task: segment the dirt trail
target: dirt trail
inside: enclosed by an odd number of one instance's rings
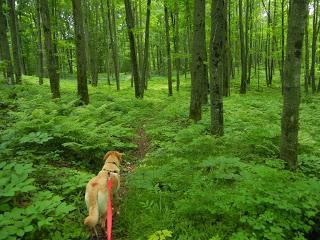
[[[131,156],[126,157],[130,159],[134,159],[134,162],[123,161],[122,165],[121,182],[121,186],[119,191],[119,195],[120,199],[116,202],[114,202],[113,213],[113,228],[115,228],[117,218],[121,213],[121,208],[122,200],[127,193],[126,178],[129,175],[134,174],[136,168],[136,164],[143,161],[146,155],[151,147],[151,142],[145,132],[144,128],[142,126],[136,130],[136,136],[133,140],[134,143],[137,144],[137,149],[133,152]],[[95,240],[105,240],[106,237],[102,229],[98,228],[97,230],[98,234],[98,238],[94,236],[90,239]],[[119,239],[123,239],[123,236],[119,236],[113,233],[112,239],[115,240]]]

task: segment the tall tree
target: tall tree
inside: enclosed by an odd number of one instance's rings
[[[141,91],[143,95],[144,90],[146,87],[146,76],[148,64],[149,50],[149,32],[150,26],[151,4],[151,0],[147,0],[147,13],[146,18],[145,35],[145,39],[144,56],[143,65],[141,79]]]
[[[202,96],[203,94],[207,95],[207,92],[203,93],[203,84],[205,81],[206,68],[205,63],[207,59],[206,54],[205,29],[205,0],[194,0],[194,28],[193,37],[192,54],[191,77],[191,97],[190,106],[189,117],[195,121],[201,120],[202,110],[201,108],[202,104]]]
[[[313,7],[314,12],[313,15],[313,25],[312,44],[311,59],[310,78],[312,89],[312,93],[314,93],[316,92],[315,75],[315,67],[316,57],[317,41],[318,31],[319,33],[318,24],[320,27],[320,25],[318,22],[318,10],[319,0],[314,0]]]
[[[284,22],[285,14],[285,0],[282,0],[281,3],[281,75],[282,93],[283,93],[284,70],[285,52],[285,26]]]
[[[4,0],[0,0],[0,57],[5,61],[6,67],[6,76],[8,84],[14,84],[13,70],[10,52],[7,34],[7,22],[3,7],[3,5],[5,1]]]
[[[180,61],[179,52],[180,42],[179,34],[180,36],[179,29],[179,2],[180,1],[176,0],[174,2],[174,14],[175,26],[174,31],[174,47],[176,56],[175,56],[176,74],[176,83],[177,91],[179,91],[180,85],[180,76],[179,78],[180,70]]]
[[[310,80],[309,69],[309,41],[308,26],[309,22],[307,17],[306,25],[305,30],[305,74],[304,85],[305,93],[308,94],[308,89]]]
[[[241,81],[240,92],[241,94],[245,94],[246,93],[247,83],[247,64],[246,51],[244,35],[243,24],[243,16],[242,11],[243,13],[242,4],[242,0],[239,0],[239,26],[240,40],[241,64]]]
[[[112,57],[114,68],[114,72],[116,80],[117,89],[119,92],[120,88],[120,81],[119,68],[118,51],[116,39],[116,26],[112,26],[115,21],[114,22],[112,16],[112,12],[114,12],[114,4],[111,5],[110,0],[107,0],[107,12],[109,31],[110,42],[111,44]],[[112,6],[112,10],[111,8]]]
[[[170,40],[170,31],[169,20],[168,11],[167,2],[164,3],[165,22],[166,40],[167,56],[167,60],[168,78],[168,95],[171,96],[172,96],[172,68],[171,57]]]
[[[131,4],[131,0],[124,0],[125,4],[126,14],[126,20],[130,45],[130,53],[132,65],[133,75],[134,84],[135,88],[135,97],[138,98],[143,98],[143,94],[141,91],[140,82],[140,78],[138,68],[137,52],[136,47],[134,32],[134,20],[132,12]]]
[[[37,28],[38,46],[38,70],[39,84],[42,85],[43,83],[44,72],[43,63],[43,52],[42,35],[41,26],[40,7],[40,0],[36,0],[36,20]]]
[[[104,8],[104,1],[102,0],[100,0],[100,5],[101,13],[103,24],[104,37],[106,45],[105,49],[106,53],[105,61],[105,65],[107,76],[107,81],[109,86],[111,84],[110,79],[110,65],[109,67],[110,59],[109,61],[110,55],[109,47],[108,34],[109,34],[108,27],[108,20],[107,20]]]
[[[21,68],[21,55],[19,43],[18,29],[17,24],[17,19],[15,7],[15,0],[9,0],[9,4],[10,26],[11,33],[12,47],[13,56],[14,64],[14,70],[16,79],[16,83],[19,84],[21,83],[21,75],[22,77]]]
[[[59,98],[60,96],[60,82],[59,78],[58,69],[54,52],[54,48],[52,40],[51,26],[50,21],[50,16],[48,4],[48,0],[40,0],[40,9],[42,24],[44,35],[45,43],[45,47],[47,58],[47,65],[50,82],[50,86],[52,95],[52,98]]]
[[[300,78],[302,49],[306,19],[308,14],[308,0],[291,0],[288,18],[287,48],[284,70],[284,99],[281,126],[281,144],[280,153],[281,159],[285,160],[289,169],[294,170],[297,166],[298,140],[299,105],[300,103]]]
[[[75,35],[76,48],[77,58],[77,72],[78,94],[80,98],[80,99],[84,104],[88,104],[89,102],[88,88],[87,84],[86,61],[86,55],[85,38],[83,22],[82,9],[81,0],[72,0],[73,12]]]
[[[212,0],[211,13],[211,20],[212,18],[211,27],[210,56],[210,70],[211,74],[210,83],[211,121],[211,133],[215,135],[222,136],[224,131],[223,126],[223,81],[225,72],[224,59],[227,54],[226,41],[227,43],[227,18],[226,20],[227,12],[227,8],[226,4],[224,0]]]

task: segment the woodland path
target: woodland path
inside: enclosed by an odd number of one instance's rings
[[[138,128],[136,130],[136,135],[133,141],[137,145],[137,149],[132,152],[132,156],[128,156],[136,161],[131,163],[124,160],[122,164],[121,185],[119,195],[120,198],[119,201],[114,203],[113,212],[113,232],[112,239],[115,240],[119,239],[123,239],[123,233],[121,237],[117,235],[115,229],[117,226],[116,222],[118,217],[121,213],[121,206],[123,203],[122,199],[126,196],[128,189],[126,184],[127,182],[127,177],[132,174],[134,174],[137,164],[143,161],[146,155],[151,148],[151,142],[144,129],[143,124]],[[90,239],[94,240],[105,240],[106,237],[102,229],[98,229],[99,238],[93,237]],[[126,157],[123,158],[126,159]]]

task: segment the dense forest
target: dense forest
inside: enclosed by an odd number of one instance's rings
[[[87,182],[101,170],[105,153],[113,149],[122,153],[120,197],[113,202],[113,239],[139,239],[220,240],[269,239],[320,240],[320,96],[320,64],[319,43],[320,17],[319,0],[78,0],[0,0],[0,178],[0,239],[106,239],[102,230],[96,237],[83,223],[88,212],[84,198]]]

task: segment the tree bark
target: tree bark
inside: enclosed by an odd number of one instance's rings
[[[285,160],[289,169],[294,170],[297,166],[298,142],[298,129],[299,115],[300,93],[300,81],[302,46],[303,45],[304,29],[306,25],[306,20],[308,13],[308,0],[292,0],[290,7],[288,18],[287,46],[287,50],[284,71],[284,99],[281,126],[281,142],[280,155],[281,159]]]
[[[108,85],[111,85],[110,78],[110,65],[109,67],[110,60],[109,62],[110,54],[109,48],[108,33],[108,21],[106,17],[105,17],[104,2],[103,0],[100,0],[101,12],[103,24],[103,28],[105,37],[105,42],[106,46],[105,48],[106,52],[106,56],[105,61],[106,69],[107,79]]]
[[[151,0],[147,0],[147,12],[146,19],[145,34],[145,38],[144,55],[143,66],[142,70],[141,85],[141,91],[143,95],[144,90],[144,88],[145,90],[147,85],[146,82],[146,76],[148,64],[149,50],[149,32],[150,24],[151,6]]]
[[[48,2],[47,0],[40,0],[40,8],[42,23],[45,41],[45,47],[47,55],[47,64],[48,72],[50,80],[50,85],[52,96],[52,98],[59,98],[60,96],[59,76],[56,64],[56,59],[54,53],[54,47],[52,42],[52,38],[50,20],[50,15],[49,11]]]
[[[314,0],[313,9],[314,7],[313,22],[313,28],[312,43],[311,62],[310,74],[310,78],[312,89],[312,93],[314,93],[316,92],[315,75],[315,68],[316,54],[317,44],[318,26],[318,1],[320,0]]]
[[[307,16],[305,31],[305,72],[304,85],[305,93],[308,94],[309,90],[309,88],[308,90],[310,80],[309,69],[309,41],[308,26],[309,22]]]
[[[166,39],[167,57],[168,78],[168,95],[171,96],[172,96],[172,68],[171,57],[170,40],[170,36],[169,21],[168,12],[167,3],[164,4],[165,21]]]
[[[125,2],[126,16],[126,20],[130,45],[130,53],[132,65],[133,78],[135,90],[135,97],[138,98],[143,98],[143,93],[141,92],[139,72],[138,67],[137,52],[136,47],[135,38],[133,30],[134,30],[134,20],[132,12],[131,4],[131,0],[124,0]]]
[[[116,81],[117,89],[119,92],[120,88],[120,83],[119,68],[119,64],[117,47],[117,43],[115,40],[116,29],[112,29],[116,27],[111,25],[114,25],[111,23],[113,23],[111,15],[111,7],[110,0],[107,0],[107,8],[108,8],[107,12],[109,29],[109,34],[111,46],[113,63],[114,63],[114,69]],[[113,10],[114,12],[114,9]]]
[[[0,54],[1,58],[5,61],[6,66],[5,73],[8,85],[9,84],[14,84],[13,68],[11,58],[7,33],[7,22],[6,17],[4,13],[3,4],[6,0],[0,0],[0,51],[1,49]]]
[[[194,28],[193,39],[192,54],[191,77],[191,98],[189,115],[190,119],[192,119],[196,122],[201,120],[202,110],[202,95],[207,93],[203,93],[203,83],[205,78],[206,78],[205,74],[206,70],[205,61],[207,60],[206,53],[205,30],[205,0],[194,0]]]
[[[285,58],[284,60],[285,43],[284,45],[285,39],[283,38],[285,38],[284,34],[285,30],[284,20],[285,12],[284,13],[285,0],[282,0],[281,5],[281,77],[282,93],[283,95],[283,91],[284,73],[284,64]]]
[[[239,0],[239,24],[240,42],[241,61],[241,79],[240,94],[244,94],[246,93],[247,83],[247,71],[246,52],[245,43],[243,27],[243,21],[242,10],[243,12],[242,5],[242,0]]]
[[[12,49],[14,64],[14,69],[16,80],[15,82],[18,84],[21,84],[21,75],[22,77],[21,68],[21,55],[19,43],[18,29],[17,26],[17,18],[15,8],[15,0],[9,0],[9,5],[10,25],[11,35],[12,45]]]
[[[175,37],[174,41],[176,57],[175,56],[176,74],[176,88],[178,92],[180,88],[180,66],[179,47],[180,42],[179,33],[179,1],[177,0],[175,0],[174,5],[175,27]]]
[[[86,54],[84,26],[82,13],[82,9],[81,0],[72,0],[73,12],[74,23],[75,35],[76,50],[77,60],[77,77],[78,91],[78,95],[80,99],[84,104],[88,104],[89,103],[89,99],[87,81],[87,75],[86,68],[87,64],[86,61]]]
[[[37,25],[38,49],[38,69],[39,85],[42,85],[43,83],[44,72],[43,61],[43,52],[42,35],[41,26],[40,7],[40,0],[36,0],[36,20]]]
[[[211,15],[211,24],[210,61],[210,70],[211,74],[210,83],[211,114],[211,133],[215,135],[222,136],[224,132],[223,125],[223,90],[224,66],[224,59],[227,54],[227,50],[226,46],[227,40],[227,33],[226,4],[224,0],[212,0]]]

